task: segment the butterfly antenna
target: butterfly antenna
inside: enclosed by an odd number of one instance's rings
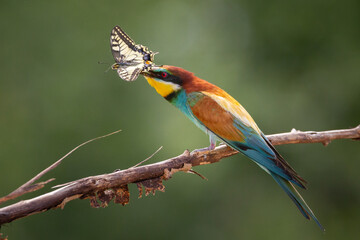
[[[106,73],[113,67],[111,66],[109,66],[105,72]]]
[[[107,73],[110,69],[111,68],[113,67],[111,66],[109,66],[106,71],[103,72]],[[98,61],[98,64],[109,64],[106,62],[102,62]]]

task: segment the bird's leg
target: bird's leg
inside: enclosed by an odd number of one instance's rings
[[[215,135],[211,133],[209,133],[209,137],[210,145],[208,148],[209,151],[210,149],[210,151],[215,149],[217,140],[216,139]]]
[[[216,136],[214,134],[210,133],[209,134],[209,139],[210,143],[209,147],[207,147],[199,149],[195,149],[193,152],[193,153],[198,152],[206,151],[210,151],[215,149],[217,140],[216,141]]]

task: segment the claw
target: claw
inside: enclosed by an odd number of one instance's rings
[[[217,140],[216,141],[216,136],[209,132],[208,135],[209,133],[209,139],[210,143],[209,147],[202,148],[200,149],[196,149],[191,152],[193,153],[207,151],[211,151],[215,149]]]
[[[200,149],[196,149],[191,152],[194,153],[201,152],[210,151],[214,149],[215,148],[211,149],[211,145],[208,147],[202,148]]]

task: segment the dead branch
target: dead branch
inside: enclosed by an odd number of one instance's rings
[[[115,203],[127,204],[129,200],[128,184],[133,183],[137,183],[141,197],[142,193],[142,186],[144,186],[146,194],[153,193],[157,190],[164,191],[164,186],[161,182],[170,178],[175,173],[179,171],[189,172],[193,173],[192,167],[200,165],[214,163],[219,161],[224,158],[234,155],[238,152],[226,146],[222,145],[211,151],[190,152],[187,150],[182,154],[176,157],[156,163],[128,169],[111,173],[83,178],[64,185],[60,188],[32,199],[24,200],[0,209],[0,226],[20,218],[45,211],[55,208],[64,207],[67,202],[78,198],[85,199],[90,199],[90,203],[92,207],[105,207],[113,198]],[[289,133],[276,134],[267,136],[274,145],[302,143],[321,143],[326,146],[333,140],[338,139],[349,139],[360,140],[360,126],[351,129],[316,132],[303,132],[294,130]],[[39,183],[43,185],[46,183]]]
[[[0,204],[4,203],[5,202],[16,198],[30,192],[36,191],[42,188],[48,183],[56,179],[52,178],[46,181],[34,184],[33,183],[39,179],[44,175],[50,171],[54,169],[59,165],[60,165],[63,160],[75,151],[81,147],[91,142],[99,139],[104,138],[109,136],[120,132],[122,130],[117,130],[117,131],[101,136],[91,139],[77,146],[70,151],[54,163],[42,171],[34,177],[24,184],[9,194],[5,196],[0,198]]]

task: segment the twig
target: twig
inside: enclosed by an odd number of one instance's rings
[[[152,157],[160,151],[163,147],[162,145],[160,148],[155,151],[155,152],[145,159],[138,163],[132,167],[131,167],[128,169],[135,168],[145,162],[152,158]],[[62,187],[70,185],[78,181],[76,180],[74,181],[73,181],[57,185],[56,185],[52,187],[53,189]],[[117,172],[121,170],[119,169],[118,169],[113,172]]]
[[[128,203],[129,195],[127,184],[132,183],[137,183],[138,187],[145,186],[146,193],[153,192],[156,190],[163,190],[162,180],[168,180],[175,172],[182,171],[188,172],[192,167],[200,165],[214,163],[219,161],[224,158],[234,155],[238,152],[226,146],[220,146],[211,151],[191,152],[187,151],[176,157],[156,163],[128,169],[108,174],[98,175],[77,180],[61,188],[29,200],[22,201],[0,209],[0,225],[30,215],[46,211],[50,209],[59,207],[63,208],[66,203],[77,198],[89,198],[92,206],[98,207],[97,199],[105,206],[115,197],[115,203],[121,203],[124,205]],[[350,129],[319,132],[307,132],[293,131],[289,133],[276,134],[267,136],[274,145],[300,143],[322,143],[326,146],[331,140],[345,138],[358,140],[360,137],[360,126]]]
[[[356,127],[351,129],[336,130],[317,132],[312,131],[308,131],[304,132],[292,129],[291,134],[287,133],[274,134],[267,136],[273,145],[289,144],[306,143],[321,143],[326,147],[332,140],[341,139],[347,139],[360,140],[360,125]]]
[[[121,131],[122,130],[117,130],[117,131],[101,136],[91,139],[81,144],[74,148],[66,154],[61,158],[47,168],[42,171],[34,177],[24,184],[6,196],[0,198],[0,204],[9,200],[14,199],[27,193],[32,192],[38,190],[42,188],[48,183],[56,179],[52,178],[46,181],[35,184],[32,184],[39,179],[44,175],[50,171],[58,166],[62,161],[64,159],[75,151],[79,148],[91,142],[99,139],[104,138],[117,133]]]
[[[156,154],[164,147],[162,146],[161,145],[159,149],[158,149],[151,155],[149,157],[138,163],[132,167],[130,168],[135,168],[142,164],[150,159]]]

